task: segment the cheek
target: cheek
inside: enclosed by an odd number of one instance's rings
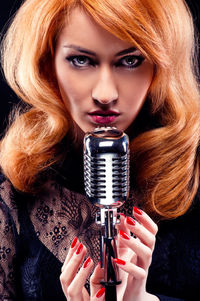
[[[138,72],[128,78],[125,79],[123,83],[123,93],[125,98],[128,99],[127,103],[127,107],[131,104],[135,104],[136,107],[140,107],[143,103],[144,102],[153,79],[153,68],[141,68]]]
[[[58,79],[58,83],[63,100],[67,106],[68,106],[72,109],[74,108],[73,107],[81,103],[83,99],[88,98],[89,94],[89,90],[88,85],[82,78],[80,79],[77,75],[73,75],[73,72],[65,72],[65,74],[58,74],[57,79]]]
[[[73,110],[73,107],[76,106],[76,103],[80,102],[82,97],[83,97],[83,88],[79,83],[79,82],[76,77],[77,76],[68,76],[65,74],[66,75],[62,77],[58,77],[58,83],[61,95],[64,102],[70,111]]]

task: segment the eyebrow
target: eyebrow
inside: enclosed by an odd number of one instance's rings
[[[79,46],[73,45],[64,45],[63,48],[71,48],[78,51],[82,53],[88,54],[93,56],[97,56],[98,55],[94,52],[87,49],[83,48]],[[128,48],[123,50],[119,52],[115,55],[116,57],[119,56],[127,54],[133,52],[137,50],[135,47],[130,47]]]

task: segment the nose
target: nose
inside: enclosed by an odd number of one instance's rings
[[[96,104],[103,105],[110,105],[116,103],[117,100],[119,95],[118,94],[117,84],[116,82],[113,74],[109,67],[105,66],[100,69],[98,75],[97,74],[97,79],[93,88],[92,93],[92,98]]]

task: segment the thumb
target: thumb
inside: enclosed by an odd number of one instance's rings
[[[101,301],[105,300],[105,289],[100,282],[103,278],[103,268],[101,268],[100,263],[99,263],[94,270],[94,271],[90,279],[91,297],[91,301]]]

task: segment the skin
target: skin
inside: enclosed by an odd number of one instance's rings
[[[58,85],[65,105],[71,113],[73,119],[83,132],[91,131],[99,124],[90,118],[89,113],[98,110],[112,110],[120,115],[112,122],[109,125],[115,126],[124,131],[131,125],[139,112],[145,100],[153,78],[153,66],[151,62],[147,61],[139,50],[135,49],[132,44],[121,40],[105,30],[97,24],[85,13],[78,9],[74,9],[69,20],[58,37],[55,54],[55,69]],[[93,53],[92,55],[82,51],[85,50]],[[116,55],[126,50],[126,54]]]
[[[153,65],[142,56],[141,52],[133,48],[132,44],[122,41],[105,30],[97,24],[87,15],[78,9],[74,9],[69,19],[69,23],[65,25],[57,40],[54,64],[58,84],[64,104],[69,111],[77,126],[83,132],[91,131],[97,126],[102,124],[102,116],[93,118],[88,113],[99,111],[115,112],[118,117],[109,119],[109,125],[115,126],[124,131],[132,124],[144,103],[153,78]],[[125,216],[121,216],[121,222],[118,228],[118,256],[124,261],[124,265],[118,264],[123,284],[117,286],[118,301],[158,301],[157,297],[146,292],[146,281],[155,243],[155,236],[157,232],[157,226],[145,212],[137,213],[133,211],[133,215],[136,221],[134,226],[129,224]],[[98,264],[90,278],[91,296],[89,296],[84,286],[86,280],[95,266],[91,258],[86,268],[83,261],[87,251],[86,245],[82,247],[81,251],[77,253],[81,243],[78,239],[76,243],[70,250],[63,265],[60,279],[63,291],[68,301],[104,301],[105,297],[100,282],[103,276],[102,270]],[[122,237],[120,230],[129,235],[128,240]],[[129,237],[132,231],[138,238]]]
[[[117,250],[120,259],[124,261],[123,265],[119,264],[121,284],[117,286],[117,295],[118,301],[160,301],[157,297],[146,292],[146,282],[148,274],[148,270],[151,263],[152,255],[155,244],[155,236],[158,230],[157,226],[145,212],[140,210],[139,214],[133,210],[133,214],[135,222],[134,225],[130,225],[130,223],[126,217],[122,215],[120,224],[118,227],[118,235],[117,239],[118,243]],[[95,268],[93,273],[90,278],[91,296],[89,296],[84,286],[85,281],[90,275],[94,265],[92,259],[85,269],[83,260],[86,254],[87,250],[84,244],[81,253],[77,254],[77,250],[80,245],[79,239],[73,247],[71,247],[62,268],[60,279],[63,291],[68,301],[101,301],[105,300],[105,294],[103,293],[101,297],[97,297],[98,292],[102,289],[100,281],[103,277],[103,272],[99,264]],[[120,230],[126,233],[129,237],[129,240],[122,237]],[[131,232],[138,237],[136,239],[130,236]],[[77,270],[81,267],[79,271]]]

